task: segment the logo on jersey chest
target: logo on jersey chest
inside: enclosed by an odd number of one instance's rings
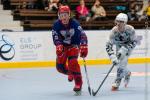
[[[74,29],[71,29],[67,30],[61,30],[60,32],[61,34],[64,38],[63,42],[67,43],[68,44],[72,43],[71,42],[71,39],[75,32],[75,30]]]
[[[118,41],[123,41],[121,42],[126,41],[130,40],[128,39],[130,38],[128,33],[125,32],[123,33],[120,34],[120,33],[116,36],[115,40]]]
[[[61,30],[60,32],[62,36],[67,37],[72,37],[74,34],[74,29],[69,29],[71,30]]]

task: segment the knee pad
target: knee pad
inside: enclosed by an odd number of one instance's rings
[[[80,67],[76,58],[72,58],[74,59],[70,59],[68,63],[69,69],[71,71],[76,73],[80,73]]]
[[[67,60],[66,56],[60,56],[62,57],[57,57],[56,62],[56,63],[61,64],[67,63],[66,62]]]
[[[58,72],[65,74],[69,73],[68,72],[68,70],[64,64],[56,64],[56,68]]]
[[[60,56],[62,57],[57,57],[56,62],[56,68],[58,72],[65,74],[68,72],[68,67],[67,69],[66,62],[67,58],[64,56]]]

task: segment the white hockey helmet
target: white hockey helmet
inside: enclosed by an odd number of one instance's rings
[[[128,19],[128,18],[127,14],[123,13],[119,13],[116,17],[115,21],[122,21],[126,23],[127,23]]]

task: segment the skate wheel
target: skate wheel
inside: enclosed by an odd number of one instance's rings
[[[75,91],[75,96],[80,96],[81,95],[81,91]]]
[[[112,87],[111,91],[112,90],[113,91],[117,91],[118,89],[118,87]]]

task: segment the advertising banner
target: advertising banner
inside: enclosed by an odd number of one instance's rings
[[[0,61],[4,62],[7,61],[39,61],[43,61],[47,59],[50,60],[47,55],[46,53],[48,53],[45,51],[49,51],[50,53],[50,45],[48,44],[52,44],[50,42],[51,38],[49,36],[50,33],[48,32],[5,32],[1,32],[0,35]]]
[[[34,32],[0,32],[0,61],[3,62],[19,62],[46,61],[55,61],[56,57],[55,51],[55,47],[53,43],[52,37],[52,33],[49,31],[36,32],[32,31]],[[102,30],[98,31],[85,31],[87,35],[88,39],[88,43],[89,51],[87,58],[88,59],[108,59],[108,56],[105,48],[106,42],[110,32],[110,30]],[[136,33],[139,37],[140,42],[138,44],[134,50],[130,58],[144,58],[145,56],[150,57],[149,50],[150,46],[149,38],[150,37],[148,33],[149,31],[146,32],[145,30],[136,30]]]

